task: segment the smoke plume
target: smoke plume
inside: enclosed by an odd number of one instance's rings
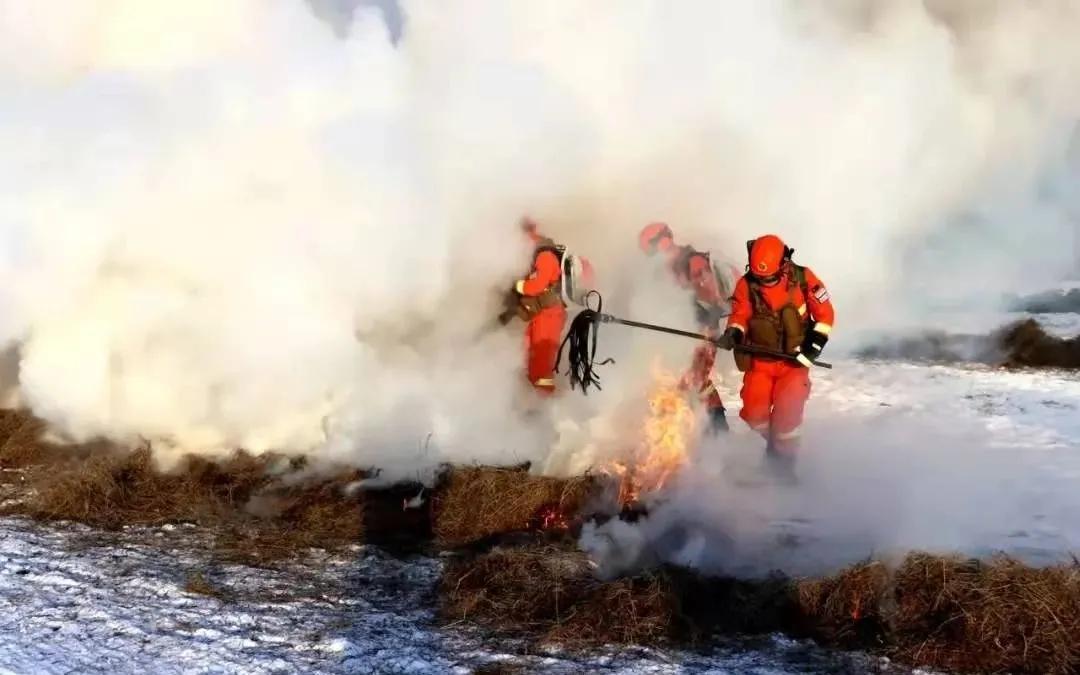
[[[151,439],[165,460],[179,452],[285,449],[403,474],[444,461],[537,461],[552,473],[578,470],[622,442],[620,415],[637,401],[657,356],[680,367],[694,345],[606,328],[605,349],[615,356],[600,394],[538,403],[523,381],[520,326],[493,327],[502,290],[523,274],[531,255],[516,225],[527,214],[547,233],[593,260],[610,310],[691,327],[689,304],[636,249],[635,232],[649,220],[666,219],[681,239],[740,261],[746,238],[778,231],[829,284],[839,311],[837,348],[869,322],[917,318],[938,302],[986,298],[996,290],[1055,277],[1073,265],[1076,158],[1069,150],[1080,110],[1080,9],[1072,2],[936,1],[744,2],[413,0],[383,4],[255,0],[150,3],[139,0],[0,0],[0,282],[0,342],[17,352],[20,400],[69,438]]]

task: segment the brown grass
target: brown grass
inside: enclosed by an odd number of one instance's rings
[[[148,448],[129,452],[97,452],[77,461],[31,466],[25,475],[32,491],[27,501],[8,510],[44,520],[75,521],[111,530],[127,525],[159,525],[169,523],[191,523],[212,529],[218,551],[225,558],[256,562],[282,557],[308,547],[332,548],[362,541],[363,511],[360,495],[348,496],[343,488],[361,476],[357,471],[343,471],[331,477],[310,478],[294,485],[284,481],[302,467],[301,463],[274,456],[255,457],[241,452],[220,462],[189,456],[173,471],[166,473],[155,468]],[[288,464],[288,471],[280,472],[281,462]]]
[[[895,657],[911,664],[969,672],[1080,673],[1080,564],[1035,568],[1004,556],[985,561],[911,553],[894,571],[875,561],[856,565],[831,578],[819,581],[804,581],[797,585],[801,627],[824,643],[868,647],[882,646]]]
[[[793,581],[780,578],[752,581],[705,578],[688,571],[665,568],[635,578],[604,582],[595,579],[583,554],[563,548],[533,547],[495,550],[477,557],[458,560],[447,567],[440,589],[440,614],[446,622],[470,621],[494,631],[526,636],[539,642],[581,647],[614,644],[693,643],[717,633],[747,634],[780,631],[813,637],[825,645],[876,650],[909,664],[969,672],[1080,673],[1080,565],[1034,568],[1004,557],[982,562],[912,553],[896,570],[877,562],[864,562],[826,579]]]
[[[995,337],[1000,347],[1006,354],[1003,365],[1010,367],[1031,367],[1080,369],[1080,336],[1069,339],[1064,339],[1048,334],[1038,322],[1031,318],[1014,324],[998,331]]]
[[[455,467],[449,470],[434,498],[433,505],[433,527],[437,543],[444,547],[457,547],[475,543],[497,535],[541,528],[545,513],[556,511],[569,527],[599,490],[599,480],[590,476],[562,479],[528,474],[527,468]]]
[[[448,567],[441,582],[441,613],[448,621],[465,620],[477,623],[497,632],[526,634],[545,642],[580,644],[626,643],[649,644],[663,640],[673,622],[676,609],[661,577],[651,576],[605,583],[594,579],[584,554],[550,545],[507,549],[497,548],[474,559],[456,562]]]

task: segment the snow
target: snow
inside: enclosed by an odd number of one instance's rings
[[[0,672],[19,673],[427,673],[468,673],[485,664],[505,663],[544,673],[712,673],[863,672],[886,664],[857,655],[833,654],[804,643],[778,636],[720,645],[708,655],[643,649],[613,649],[582,656],[567,654],[527,654],[524,645],[495,641],[464,627],[441,630],[434,626],[434,589],[442,562],[430,557],[397,558],[372,548],[358,546],[343,555],[312,551],[306,557],[269,569],[214,562],[212,549],[195,528],[130,529],[114,534],[71,525],[48,527],[22,519],[0,520]],[[220,599],[184,591],[188,577],[197,571],[226,596]]]

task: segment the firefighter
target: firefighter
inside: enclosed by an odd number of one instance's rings
[[[712,336],[720,332],[720,318],[727,314],[734,275],[724,273],[719,263],[707,252],[697,250],[690,246],[676,246],[671,228],[665,223],[650,223],[640,231],[639,244],[643,252],[650,256],[660,253],[664,255],[672,277],[680,287],[693,291],[694,307],[699,330]],[[712,376],[718,347],[712,343],[703,343],[695,350],[690,368],[682,378],[682,387],[696,390],[704,402],[710,418],[710,430],[714,433],[729,431],[725,408]]]
[[[736,366],[745,373],[741,395],[743,406],[739,416],[766,439],[766,456],[785,474],[790,474],[798,448],[805,404],[810,394],[809,368],[820,355],[829,338],[834,323],[834,310],[828,291],[820,279],[809,269],[792,262],[793,251],[776,235],[766,235],[747,243],[749,259],[746,273],[737,282],[732,300],[732,309],[721,343],[725,348],[744,343],[787,353],[795,358],[786,360],[735,353]]]
[[[527,370],[529,382],[542,395],[551,395],[555,389],[554,375],[560,342],[567,316],[567,303],[584,303],[584,298],[593,285],[593,273],[591,263],[584,257],[567,254],[564,247],[539,234],[534,221],[523,219],[522,228],[534,246],[531,274],[515,283],[516,314],[527,321],[526,336]]]

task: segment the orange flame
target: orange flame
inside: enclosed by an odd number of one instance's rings
[[[657,491],[663,487],[677,471],[685,465],[688,459],[689,445],[694,435],[696,422],[693,410],[687,399],[685,390],[678,379],[656,367],[654,371],[655,384],[649,398],[649,413],[642,430],[642,441],[628,461],[614,461],[607,470],[620,480],[620,503],[624,505],[636,502],[643,494]]]

